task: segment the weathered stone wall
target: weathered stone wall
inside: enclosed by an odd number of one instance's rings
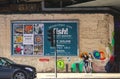
[[[45,71],[49,72],[54,72],[54,57],[41,57],[44,58],[48,58],[51,60],[48,62],[41,62],[40,63],[39,58],[42,58],[38,56],[12,56],[11,53],[11,21],[14,20],[65,20],[78,19],[79,21],[79,25],[78,30],[79,30],[78,34],[79,48],[79,53],[84,52],[92,52],[94,50],[101,50],[105,52],[106,51],[106,47],[108,47],[108,42],[112,41],[111,40],[112,34],[111,36],[114,26],[113,16],[108,14],[9,14],[7,15],[0,15],[0,56],[6,57],[11,59],[18,63],[24,64],[31,65],[36,67],[38,72],[45,72]],[[79,60],[79,57],[70,57],[70,62],[67,61],[67,57],[61,57],[65,62],[69,64],[69,72],[70,70],[70,64],[74,62]]]

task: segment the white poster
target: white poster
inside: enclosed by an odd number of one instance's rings
[[[33,46],[34,42],[34,35],[32,34],[24,34],[23,37],[24,37],[23,40],[23,44],[27,44],[28,45],[32,44]]]

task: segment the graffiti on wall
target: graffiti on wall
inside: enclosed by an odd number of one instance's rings
[[[101,65],[102,62],[104,64],[107,59],[107,55],[106,52],[102,51],[94,50],[94,51],[90,53],[86,52],[79,53],[81,54],[79,56],[80,60],[81,61],[77,62],[76,61],[71,64],[71,72],[78,72],[82,73],[82,72],[86,73],[99,72],[104,72],[105,71]],[[102,70],[97,70],[94,68],[99,68]]]

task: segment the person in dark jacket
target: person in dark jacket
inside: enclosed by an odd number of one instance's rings
[[[117,66],[114,60],[115,60],[114,56],[111,56],[110,59],[105,66],[105,69],[107,73],[116,73],[117,70]]]

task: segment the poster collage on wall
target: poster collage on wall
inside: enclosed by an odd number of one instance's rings
[[[45,25],[41,24],[14,24],[13,27],[14,32],[13,30],[14,40],[13,38],[14,42],[13,40],[14,43],[14,54],[25,55],[42,55],[43,53],[43,26]]]

